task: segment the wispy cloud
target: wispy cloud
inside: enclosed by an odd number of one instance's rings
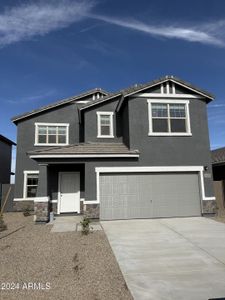
[[[25,0],[22,4],[6,9],[0,13],[0,47],[14,43],[19,41],[28,40],[36,36],[43,36],[53,31],[68,27],[74,23],[79,22],[85,19],[89,18],[132,30],[138,31],[149,35],[153,37],[162,37],[166,39],[177,39],[211,45],[219,47],[225,47],[225,20],[221,20],[214,22],[187,25],[181,24],[172,24],[171,22],[163,23],[146,23],[133,19],[119,18],[108,16],[94,14],[93,11],[97,2],[94,0],[44,0]],[[84,33],[99,26],[99,24],[94,24],[79,31]]]
[[[90,11],[94,5],[92,1],[78,0],[49,0],[47,1],[41,0],[34,2],[27,2],[21,5],[6,9],[0,14],[0,46],[11,44],[20,41],[29,39],[35,36],[42,36],[47,34],[52,31],[67,27],[73,23],[83,20]]]
[[[221,108],[225,107],[225,103],[223,104],[211,104],[209,108],[209,109],[212,108]]]
[[[35,101],[46,100],[46,98],[52,96],[56,94],[56,90],[52,89],[45,92],[34,95],[30,95],[25,97],[19,98],[15,100],[11,99],[4,101],[10,104],[18,104],[27,103]]]
[[[142,32],[156,37],[173,38],[184,40],[191,42],[197,42],[205,44],[210,44],[216,46],[225,47],[225,40],[223,39],[225,30],[224,29],[225,25],[225,21],[221,21],[204,25],[206,24],[194,25],[190,26],[174,25],[169,24],[166,26],[146,24],[142,22],[136,20],[132,20],[120,19],[98,15],[93,15],[93,14],[89,17],[99,20],[122,27]]]

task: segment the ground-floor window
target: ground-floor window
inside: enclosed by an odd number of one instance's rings
[[[36,197],[38,184],[39,171],[24,171],[24,198],[34,198]]]

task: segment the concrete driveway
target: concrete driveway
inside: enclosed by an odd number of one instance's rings
[[[204,300],[212,298],[225,298],[225,224],[201,217],[193,218],[180,218],[145,220],[107,221],[101,222],[118,262],[128,286],[134,298],[140,300],[149,299],[166,300],[171,299]]]

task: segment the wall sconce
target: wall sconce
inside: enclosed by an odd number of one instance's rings
[[[208,171],[208,166],[204,166],[204,171]]]

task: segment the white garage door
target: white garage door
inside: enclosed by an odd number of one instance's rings
[[[173,217],[180,216],[201,216],[199,184],[199,178],[198,173],[132,173],[108,174],[104,174],[100,174],[100,218],[103,220],[126,219],[139,218]]]

